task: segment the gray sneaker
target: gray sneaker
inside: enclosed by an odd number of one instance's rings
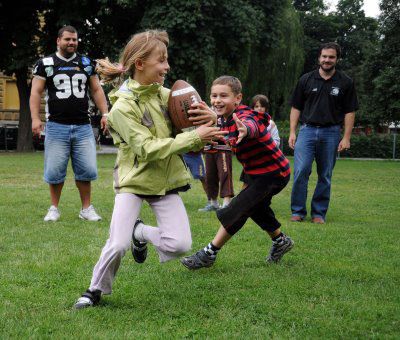
[[[199,250],[199,251],[192,255],[181,259],[181,263],[187,268],[191,270],[196,270],[205,267],[211,267],[214,263],[216,259],[216,255],[208,255],[204,250],[204,249]]]
[[[52,205],[48,210],[48,212],[44,218],[44,221],[54,221],[54,222],[59,220],[60,216],[60,212],[59,212],[58,208]]]
[[[101,219],[101,218],[96,212],[93,206],[94,205],[91,205],[85,209],[82,209],[79,214],[79,218],[90,221],[100,221]]]
[[[284,254],[288,252],[293,248],[294,244],[293,240],[289,237],[285,235],[283,240],[282,242],[278,244],[275,242],[273,242],[270,252],[266,259],[267,262],[272,263],[277,263],[280,261]]]
[[[198,209],[199,212],[207,212],[216,211],[220,208],[218,207],[220,206],[216,207],[213,205],[209,203],[203,208]]]

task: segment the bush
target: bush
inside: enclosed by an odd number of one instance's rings
[[[340,153],[340,158],[374,158],[393,159],[393,144],[394,134],[375,134],[370,136],[360,135],[353,135],[351,139],[351,148],[348,150]],[[281,148],[285,155],[289,156],[293,156],[293,150],[288,147],[288,135],[281,135]],[[400,159],[400,136],[397,134],[396,143],[396,151],[395,158]]]

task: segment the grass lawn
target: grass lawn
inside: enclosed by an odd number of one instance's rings
[[[144,265],[137,265],[129,252],[123,260],[115,282],[113,295],[104,297],[99,307],[78,311],[72,309],[74,302],[89,285],[92,269],[106,240],[113,206],[112,171],[115,155],[98,156],[99,178],[93,185],[93,203],[104,219],[98,223],[80,221],[78,217],[80,202],[70,169],[60,204],[61,220],[55,223],[44,223],[43,218],[49,205],[48,187],[42,180],[43,154],[0,153],[0,338],[89,338],[116,339],[140,337],[155,338],[400,338],[400,163],[387,161],[361,161],[339,160],[334,171],[331,205],[325,226],[308,223],[294,224],[289,222],[291,182],[273,201],[273,207],[282,224],[282,229],[294,239],[296,246],[278,265],[267,265],[264,260],[271,244],[265,235],[251,220],[221,251],[214,267],[190,273],[177,260],[160,265],[154,250],[150,247],[149,258]],[[194,182],[192,190],[182,195],[190,217],[194,251],[210,241],[219,226],[214,213],[201,213],[196,210],[205,204],[205,198],[199,182]],[[146,222],[155,223],[151,211],[146,204],[141,215]],[[235,162],[234,174],[237,179],[241,170]],[[315,170],[310,181],[313,190],[315,179]],[[241,188],[237,180],[234,188]]]

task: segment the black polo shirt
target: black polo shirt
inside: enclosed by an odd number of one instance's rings
[[[295,108],[301,111],[300,118],[300,122],[312,125],[325,126],[335,125],[343,123],[345,114],[358,110],[358,102],[353,80],[342,72],[337,70],[332,77],[326,80],[320,76],[318,69],[311,72],[304,74],[299,80],[290,100],[290,105]]]

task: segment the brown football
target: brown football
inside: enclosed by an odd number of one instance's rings
[[[177,80],[173,85],[170,93],[168,103],[168,107],[169,115],[173,124],[179,132],[182,131],[188,131],[194,129],[195,127],[192,122],[188,120],[189,115],[188,111],[190,108],[192,103],[196,103],[202,101],[198,93],[190,84],[183,80]]]

